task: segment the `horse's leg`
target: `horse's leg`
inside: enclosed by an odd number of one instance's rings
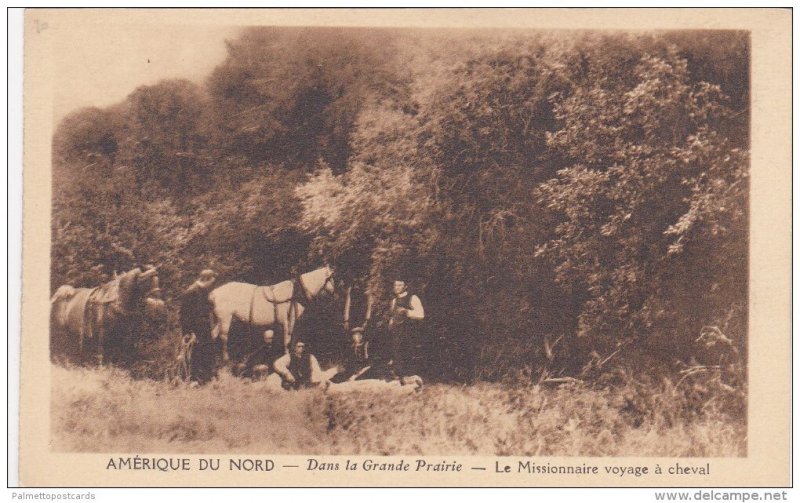
[[[76,345],[73,346],[73,350],[76,350],[75,359],[79,365],[84,365],[88,360],[86,352],[87,341],[91,336],[91,326],[93,313],[90,311],[91,307],[84,304],[81,322],[77,327],[75,333],[77,337]]]
[[[215,312],[215,323],[212,332],[212,340],[219,338],[222,340],[222,357],[223,363],[227,363],[229,361],[228,344],[228,336],[232,322],[233,314],[221,315]]]
[[[286,309],[286,313],[283,320],[281,320],[280,324],[282,328],[284,341],[284,350],[287,355],[290,351],[290,346],[292,341],[294,324],[292,323],[291,316],[291,308],[287,307]]]
[[[109,334],[117,334],[120,328],[115,319],[113,314],[109,314],[104,306],[100,306],[96,312],[94,321],[97,328],[97,364],[100,368],[105,364],[112,364],[111,355],[106,350],[109,343],[115,343],[116,338],[112,335],[110,341],[107,340]]]
[[[104,365],[106,345],[105,336],[105,323],[100,311],[98,310],[94,321],[97,327],[96,334],[96,357],[98,366]]]
[[[284,329],[284,344],[287,354],[290,350],[290,344],[296,340],[294,333],[297,323],[297,321],[303,313],[303,308],[302,306],[290,303],[286,310],[286,314],[283,325]]]
[[[73,356],[78,365],[83,365],[84,353],[85,327],[81,327],[81,329],[77,333],[77,344],[71,346],[72,353],[71,356]]]
[[[85,307],[83,322],[80,333],[79,346],[80,360],[82,364],[87,364],[91,365],[94,363],[102,364],[102,360],[98,361],[97,354],[99,351],[100,346],[97,342],[100,335],[101,328],[98,322],[99,314],[96,306],[90,304]]]

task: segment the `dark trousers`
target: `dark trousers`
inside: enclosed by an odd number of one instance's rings
[[[203,384],[213,379],[216,375],[216,364],[218,348],[216,341],[198,341],[195,345],[192,351],[191,366],[191,380]]]
[[[417,343],[418,334],[413,324],[406,322],[393,328],[392,333],[392,367],[394,374],[398,377],[408,376],[417,374],[419,370],[417,365],[420,355],[416,354],[418,344]]]

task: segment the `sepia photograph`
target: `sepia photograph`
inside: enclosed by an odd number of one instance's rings
[[[36,268],[38,317],[36,332],[23,330],[23,343],[46,349],[34,364],[23,355],[23,410],[27,369],[44,369],[35,385],[48,410],[40,440],[45,456],[94,455],[92,484],[103,485],[103,476],[176,477],[131,485],[181,485],[203,471],[285,473],[304,485],[339,485],[329,477],[381,475],[362,484],[474,485],[467,477],[513,471],[514,479],[481,480],[480,485],[604,485],[591,475],[616,477],[616,484],[663,485],[656,468],[693,486],[718,478],[713,461],[753,462],[753,374],[772,365],[761,360],[756,371],[750,355],[765,333],[753,333],[752,287],[754,236],[754,158],[754,35],[746,28],[554,26],[386,26],[382,23],[271,23],[268,11],[243,11],[209,24],[176,21],[194,11],[165,11],[168,22],[140,22],[145,10],[85,10],[27,10],[26,41],[43,33],[51,38],[40,60],[26,60],[26,93],[35,68],[47,66],[52,77],[41,113],[51,127],[24,131],[45,148],[35,169],[43,245],[24,253],[23,268]],[[789,348],[788,317],[771,336]],[[431,479],[386,479],[394,472],[415,472]],[[781,425],[773,442],[790,448]],[[196,13],[203,21],[231,11]],[[483,12],[514,17],[516,11],[488,9]],[[28,465],[31,480],[50,480]],[[790,353],[774,367],[788,371]],[[285,485],[262,477],[253,485]],[[789,394],[771,397],[789,408]]]

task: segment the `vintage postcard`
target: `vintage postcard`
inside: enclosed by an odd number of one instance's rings
[[[24,215],[19,483],[29,487],[309,486],[682,487],[788,487],[790,479],[791,355],[791,9],[162,9],[28,9],[24,17]]]

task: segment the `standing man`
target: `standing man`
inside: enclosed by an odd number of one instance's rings
[[[421,347],[420,337],[422,322],[425,315],[423,306],[418,296],[409,292],[405,278],[399,278],[394,281],[393,288],[394,297],[391,302],[389,328],[392,338],[392,366],[395,376],[401,378],[419,373],[419,362]]]
[[[215,272],[209,268],[201,272],[200,277],[180,296],[180,318],[182,334],[185,340],[194,336],[195,342],[191,358],[190,379],[192,383],[204,384],[216,376],[216,342],[211,338],[212,322],[212,306],[208,297],[216,278]]]

